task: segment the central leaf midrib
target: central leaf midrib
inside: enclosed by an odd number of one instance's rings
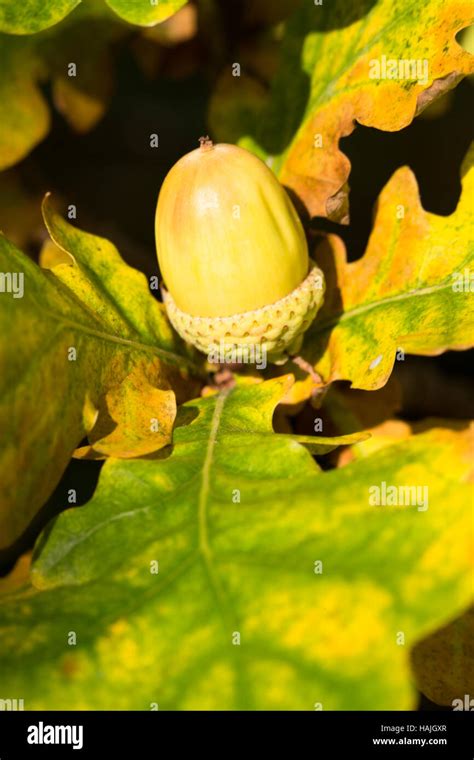
[[[98,324],[97,328],[91,327],[67,318],[63,313],[56,314],[48,309],[41,301],[37,301],[37,305],[43,313],[55,322],[60,321],[62,325],[91,336],[98,339],[129,347],[133,350],[137,350],[151,353],[174,364],[184,363],[199,374],[199,370],[196,364],[190,359],[182,355],[159,347],[149,343],[144,343],[133,338],[126,338],[105,332],[102,326],[106,327],[103,321],[97,313],[60,279],[54,276],[54,287],[66,297],[72,306],[76,306],[82,313],[88,314],[93,321]],[[122,320],[136,333],[136,329],[129,321],[122,312],[120,305],[113,301],[107,292],[107,299],[111,309],[116,311]],[[57,245],[67,252],[58,242]]]
[[[225,402],[232,389],[228,389],[217,396],[201,473],[201,483],[198,494],[198,546],[200,555],[225,628],[229,628],[235,621],[235,616],[231,611],[213,564],[213,552],[209,541],[208,520],[208,508],[210,488],[210,478],[220,421]]]
[[[125,346],[134,350],[148,352],[167,360],[174,364],[178,364],[182,363],[196,370],[196,366],[191,360],[184,356],[152,345],[143,343],[134,339],[128,339],[113,335],[87,326],[61,316],[60,319],[62,325],[95,338]],[[53,313],[46,309],[42,311],[55,321],[58,321],[58,315]]]
[[[199,543],[199,548],[207,564],[209,561],[212,553],[209,543],[207,515],[207,509],[210,486],[210,472],[213,460],[216,441],[221,416],[226,399],[230,391],[224,391],[217,397],[212,419],[201,475],[201,485],[199,490],[198,507]]]

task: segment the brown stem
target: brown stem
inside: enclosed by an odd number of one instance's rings
[[[301,356],[292,356],[291,361],[310,376],[314,382],[318,387],[314,388],[311,394],[313,401],[317,399],[320,404],[329,387],[325,386],[322,377],[316,371],[312,365]]]
[[[320,375],[316,372],[313,366],[301,356],[292,356],[291,361],[308,374],[309,374],[316,384],[320,385],[324,384],[322,379]]]
[[[200,147],[202,151],[207,151],[213,148],[213,143],[209,136],[201,136],[199,139]]]

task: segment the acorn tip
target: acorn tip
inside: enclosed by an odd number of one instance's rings
[[[200,147],[202,151],[207,151],[213,148],[213,143],[209,136],[203,136],[199,138]]]

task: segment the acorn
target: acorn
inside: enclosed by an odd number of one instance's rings
[[[243,352],[257,349],[272,362],[280,363],[299,350],[304,332],[310,325],[323,301],[325,276],[310,259],[303,226],[286,191],[263,161],[245,149],[229,144],[213,144],[209,138],[201,138],[199,148],[183,156],[170,170],[163,183],[157,203],[155,228],[158,259],[164,283],[162,288],[163,298],[170,321],[182,338],[208,355],[209,360],[222,355],[222,349]]]

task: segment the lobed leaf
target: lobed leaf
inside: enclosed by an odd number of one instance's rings
[[[409,667],[409,650],[417,641],[465,609],[471,597],[469,539],[470,501],[466,480],[471,466],[467,434],[438,429],[409,439],[336,471],[321,472],[305,449],[289,436],[271,434],[272,410],[285,394],[286,382],[282,379],[241,387],[186,404],[180,412],[172,446],[151,460],[108,460],[103,467],[97,491],[87,506],[61,514],[39,541],[32,573],[33,584],[19,589],[21,574],[5,591],[0,616],[2,686],[5,695],[22,694],[26,709],[150,709],[154,704],[163,709],[316,709],[413,709],[416,695]],[[383,480],[396,486],[429,484],[429,508],[369,506],[369,488]],[[76,636],[76,646],[67,645],[72,631]],[[396,644],[401,631],[406,645]],[[323,572],[314,572],[319,560]]]
[[[17,538],[52,492],[73,452],[83,437],[93,429],[100,407],[107,421],[99,418],[100,439],[113,431],[115,444],[128,454],[155,450],[169,441],[174,415],[173,389],[182,396],[185,392],[181,377],[199,371],[169,325],[162,306],[151,295],[145,276],[125,264],[112,243],[72,227],[54,212],[47,197],[43,209],[45,221],[55,243],[67,253],[70,263],[60,263],[50,271],[41,269],[4,238],[0,236],[0,271],[4,277],[16,277],[17,298],[8,288],[8,278],[0,296],[0,426],[3,435],[0,456],[0,547],[6,547]],[[148,410],[148,427],[144,429],[143,401],[154,401]],[[130,402],[130,383],[133,387],[132,405],[126,411],[123,406]],[[190,381],[188,394],[195,389]]]
[[[212,128],[219,140],[227,141],[239,131],[242,145],[253,150],[271,166],[285,185],[295,192],[312,216],[328,216],[337,221],[347,221],[347,183],[351,163],[338,147],[340,139],[350,134],[357,123],[388,131],[399,130],[409,125],[415,116],[433,100],[457,84],[462,77],[474,71],[474,58],[454,40],[458,31],[474,22],[473,5],[467,0],[358,0],[349,4],[344,0],[320,3],[304,2],[288,21],[283,40],[279,70],[273,82],[264,111],[260,106],[253,109],[253,86],[238,77],[218,89],[211,107]],[[229,130],[228,119],[212,118],[224,114],[229,107],[236,118]],[[382,66],[383,56],[386,61],[397,61],[396,71]],[[373,61],[380,62],[379,73]]]
[[[408,354],[435,355],[449,349],[458,351],[474,345],[474,320],[472,274],[474,246],[468,234],[472,220],[472,196],[474,185],[473,149],[471,149],[463,168],[463,191],[456,210],[450,217],[439,217],[423,211],[415,177],[408,167],[400,168],[389,181],[380,196],[371,236],[364,256],[356,262],[347,264],[344,243],[335,235],[329,235],[314,255],[325,274],[327,285],[324,305],[305,337],[302,352],[327,383],[340,379],[350,380],[355,388],[374,390],[384,385],[391,373],[398,349]]]

